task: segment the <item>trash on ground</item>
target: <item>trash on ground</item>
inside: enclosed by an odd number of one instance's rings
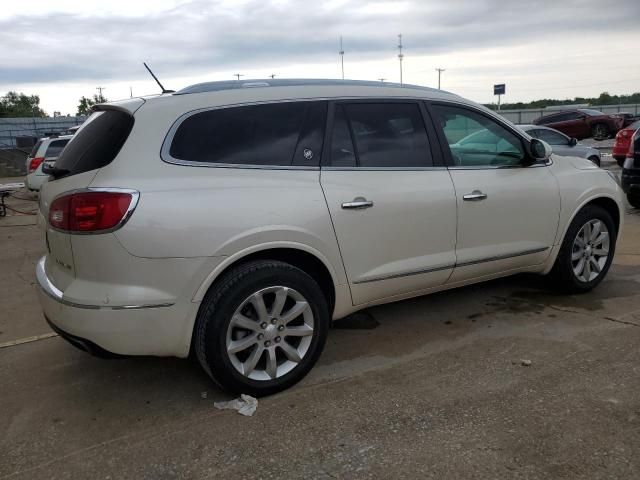
[[[214,406],[219,409],[228,409],[237,410],[239,414],[246,416],[252,416],[255,412],[257,408],[258,404],[258,400],[253,397],[248,395],[242,394],[241,397],[230,401],[218,402],[214,402]]]

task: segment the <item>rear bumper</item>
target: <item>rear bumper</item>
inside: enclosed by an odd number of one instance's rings
[[[44,256],[37,264],[36,275],[39,286],[39,299],[48,323],[64,338],[77,347],[95,354],[140,355],[170,356],[185,357],[189,354],[191,329],[199,304],[194,302],[116,306],[108,306],[81,304],[66,299],[64,295],[51,281],[47,275]]]

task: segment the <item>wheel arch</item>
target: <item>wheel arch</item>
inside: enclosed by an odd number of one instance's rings
[[[578,207],[574,209],[570,217],[565,223],[561,232],[560,231],[555,244],[553,248],[552,253],[548,259],[545,267],[542,273],[548,273],[553,267],[570,225],[574,220],[577,214],[586,207],[592,205],[597,205],[604,209],[611,215],[615,225],[617,238],[619,238],[621,223],[621,219],[623,214],[617,201],[611,196],[600,194],[589,198],[580,203]]]
[[[309,246],[288,242],[279,242],[250,248],[227,257],[210,273],[195,293],[193,301],[200,302],[206,294],[223,274],[233,268],[246,263],[257,260],[278,260],[301,269],[317,281],[330,307],[331,314],[335,305],[337,280],[336,273],[327,259],[319,252]]]

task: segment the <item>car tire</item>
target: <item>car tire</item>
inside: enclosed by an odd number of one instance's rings
[[[590,291],[598,285],[606,275],[610,267],[615,251],[617,231],[611,215],[602,207],[595,205],[588,205],[579,211],[569,226],[552,270],[550,274],[557,288],[567,293],[582,293]],[[601,234],[607,232],[607,238],[600,241]],[[596,235],[596,225],[600,226]],[[606,252],[606,257],[601,253]]]
[[[640,209],[640,194],[635,193],[635,194],[628,193],[627,196],[627,200],[629,204],[633,207],[637,209]]]
[[[322,352],[326,339],[330,321],[328,303],[317,282],[305,272],[284,262],[267,260],[260,260],[241,265],[224,274],[208,292],[200,308],[194,330],[195,339],[194,346],[200,364],[216,383],[230,392],[247,394],[257,397],[268,395],[287,389],[302,379],[314,365]]]
[[[590,156],[592,157],[588,157],[588,161],[589,160],[597,166],[599,167],[601,166],[600,159],[599,157],[595,156]]]
[[[591,130],[592,138],[595,140],[599,141],[607,139],[610,135],[610,131],[607,125],[602,123],[599,123],[592,126]]]

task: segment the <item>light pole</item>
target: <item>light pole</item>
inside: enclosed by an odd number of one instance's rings
[[[341,59],[341,64],[342,80],[344,80],[344,52],[345,54],[343,47],[343,39],[341,35],[340,37],[340,48],[339,52]]]
[[[437,68],[435,69],[438,73],[438,90],[442,89],[441,88],[441,74],[446,70],[441,68]]]
[[[403,72],[402,63],[404,56],[402,52],[403,45],[402,44],[402,34],[399,34],[398,37],[399,40],[398,47],[399,52],[398,57],[399,61],[400,79],[400,85],[404,84],[403,83]]]

